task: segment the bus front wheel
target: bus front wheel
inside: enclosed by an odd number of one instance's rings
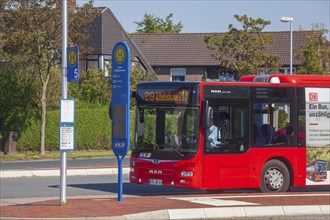
[[[285,164],[282,162],[278,160],[274,159],[267,161],[262,170],[262,173],[260,183],[260,191],[263,192],[284,192],[288,191],[290,183],[290,176],[289,171]]]

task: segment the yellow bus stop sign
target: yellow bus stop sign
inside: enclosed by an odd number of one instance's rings
[[[68,82],[77,82],[79,77],[79,69],[78,71],[79,65],[79,61],[78,63],[79,57],[79,49],[76,45],[75,47],[67,47],[67,78]]]
[[[115,59],[118,64],[122,64],[124,61],[126,57],[125,49],[121,46],[120,46],[116,48],[115,53]]]
[[[70,66],[74,66],[76,64],[77,60],[77,55],[75,50],[70,50],[68,56],[68,61]]]

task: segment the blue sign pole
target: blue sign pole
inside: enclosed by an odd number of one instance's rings
[[[114,47],[112,53],[112,101],[110,107],[110,116],[112,120],[112,147],[113,151],[117,158],[118,164],[118,182],[119,186],[118,191],[118,201],[122,201],[122,193],[123,189],[122,172],[122,162],[124,158],[128,151],[130,144],[130,76],[130,51],[126,42],[120,41]]]

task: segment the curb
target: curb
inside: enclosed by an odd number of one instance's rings
[[[43,177],[60,176],[60,170],[56,170],[52,169],[53,170],[1,170],[0,173],[0,178],[10,178],[29,177]],[[67,176],[84,176],[103,175],[111,175],[118,174],[118,168],[100,168],[98,169],[68,169],[67,172]],[[129,168],[124,166],[123,170],[123,174],[129,174]]]
[[[316,215],[330,215],[330,207],[327,205],[307,205],[305,206],[271,206],[249,207],[234,207],[208,208],[186,209],[174,209],[155,211],[122,216],[118,216],[126,220],[132,220],[136,219],[151,220],[155,219],[162,220],[168,220],[191,219],[220,219],[254,217],[263,217],[286,216],[298,216],[298,218],[302,216],[311,215],[311,216]],[[111,218],[109,219],[119,219],[117,218]]]

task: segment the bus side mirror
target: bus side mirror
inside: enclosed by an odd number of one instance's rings
[[[202,114],[203,119],[202,121],[204,130],[205,129],[209,128],[212,124],[210,123],[212,123],[213,115],[213,108],[209,106],[208,100],[203,100],[202,103],[202,107],[203,105]]]
[[[138,109],[139,113],[139,121],[140,123],[144,123],[144,110],[142,109]]]

